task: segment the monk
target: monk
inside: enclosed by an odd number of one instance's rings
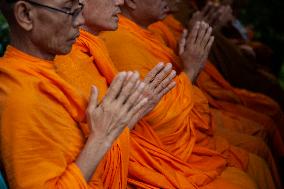
[[[197,85],[207,97],[211,106],[222,111],[223,114],[229,115],[234,114],[232,116],[236,118],[243,117],[247,118],[251,120],[249,127],[246,124],[244,128],[237,128],[233,125],[232,129],[241,132],[249,132],[249,128],[255,127],[257,128],[259,124],[262,124],[268,134],[269,139],[268,144],[272,143],[273,150],[276,154],[277,157],[284,155],[284,145],[277,127],[276,129],[276,122],[280,130],[283,129],[283,114],[279,106],[273,100],[266,96],[239,89],[233,87],[223,78],[214,65],[208,61],[205,65],[205,68],[201,73],[197,81]],[[181,49],[178,49],[179,41],[176,39],[181,39],[183,34],[184,28],[180,22],[175,19],[172,15],[168,15],[162,22],[158,22],[150,26],[149,29],[158,34],[164,40],[166,44],[176,52],[177,52]],[[177,11],[177,5],[178,1],[170,1],[170,12],[173,13]],[[266,136],[259,132],[251,133],[251,134],[266,138]],[[268,112],[269,117],[261,112]],[[257,131],[255,128],[251,130]]]
[[[256,64],[254,64],[243,55],[238,46],[234,44],[229,40],[220,32],[214,32],[215,42],[212,48],[209,58],[223,76],[231,85],[235,87],[242,88],[255,92],[262,93],[270,97],[279,103],[279,104],[283,110],[284,104],[284,93],[280,85],[277,81],[266,74],[259,70]],[[204,7],[206,1],[202,0],[194,1],[196,0],[184,0],[184,4],[190,4],[200,9]],[[192,12],[192,8],[184,11]],[[261,83],[261,85],[257,85],[254,83]],[[197,3],[200,6],[196,6]],[[244,77],[240,77],[241,74]],[[189,17],[186,18],[189,19]],[[183,22],[189,22],[188,21]]]
[[[4,57],[0,59],[0,123],[1,133],[0,142],[1,160],[10,188],[34,189],[45,188],[74,188],[79,189],[102,188],[126,188],[129,157],[129,131],[136,123],[140,113],[145,111],[145,107],[150,107],[147,98],[143,93],[145,86],[139,79],[139,74],[131,72],[123,72],[116,75],[101,103],[97,102],[98,90],[94,87],[88,89],[91,93],[88,101],[76,88],[69,84],[56,73],[54,61],[55,56],[69,53],[72,46],[79,34],[79,27],[83,24],[84,20],[81,13],[84,6],[81,2],[76,0],[62,1],[47,0],[43,1],[7,1],[1,0],[1,9],[10,26],[11,43],[8,47]]]
[[[249,188],[254,187],[247,177],[238,169],[231,167],[227,167],[227,165],[242,168],[247,167],[246,153],[241,150],[231,149],[236,154],[231,154],[229,145],[224,141],[220,139],[218,144],[222,144],[222,153],[204,148],[195,146],[191,156],[191,161],[185,161],[172,155],[164,146],[152,127],[145,121],[141,121],[135,127],[130,136],[131,145],[130,152],[129,177],[128,182],[130,187],[155,188],[200,188]],[[56,64],[56,70],[63,78],[79,89],[88,97],[88,86],[95,84],[103,94],[115,74],[115,70],[109,57],[103,42],[97,36],[103,29],[108,30],[114,30],[117,26],[117,18],[115,15],[119,12],[119,6],[123,2],[119,1],[105,1],[98,0],[94,1],[86,1],[86,6],[84,10],[84,15],[86,22],[81,31],[81,34],[72,51],[68,56],[57,57]],[[148,78],[146,75],[146,84]]]
[[[167,149],[178,157],[192,164],[194,164],[191,158],[195,156],[191,152],[195,152],[193,147],[202,146],[206,148],[210,147],[210,141],[218,148],[212,132],[212,121],[206,98],[203,95],[196,87],[192,86],[190,80],[195,80],[200,68],[198,63],[194,62],[195,58],[187,57],[188,69],[184,72],[180,71],[178,59],[171,49],[166,47],[154,36],[146,28],[155,21],[162,18],[167,14],[165,12],[158,14],[154,11],[161,10],[165,10],[161,7],[163,1],[147,1],[139,2],[127,1],[123,7],[123,14],[129,17],[120,16],[120,26],[116,32],[107,32],[100,35],[106,42],[109,51],[115,65],[118,69],[139,70],[143,77],[146,71],[157,64],[156,62],[161,60],[173,62],[176,70],[180,74],[176,81],[177,85],[162,101],[157,108],[147,116],[145,118],[152,126]],[[210,32],[205,35],[208,42],[201,41],[202,39],[196,40],[205,46],[201,47],[191,41],[193,44],[191,50],[187,49],[188,53],[195,53],[197,60],[205,58],[209,42]],[[202,28],[202,33],[206,33],[209,25],[203,24],[197,25],[190,39],[196,39],[199,28]],[[135,63],[132,63],[131,59],[136,59]],[[201,51],[199,55],[198,49]],[[199,163],[203,162],[200,159]],[[135,23],[142,23],[138,25]]]

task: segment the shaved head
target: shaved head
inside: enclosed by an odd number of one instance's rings
[[[72,46],[79,34],[79,28],[83,23],[84,20],[81,13],[82,7],[79,0],[32,0],[32,2],[23,0],[0,0],[1,3],[0,8],[10,27],[10,31],[11,45],[29,54],[45,59],[51,60],[58,54],[66,54],[70,51]],[[77,14],[71,15],[65,12],[66,9],[79,12]],[[60,11],[53,11],[58,10]]]

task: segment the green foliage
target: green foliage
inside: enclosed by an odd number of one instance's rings
[[[7,45],[9,41],[8,29],[8,25],[5,20],[3,16],[0,13],[0,56],[2,56]]]

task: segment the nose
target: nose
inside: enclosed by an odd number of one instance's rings
[[[124,4],[124,0],[114,0],[115,2],[116,7],[117,6],[120,6]]]
[[[84,24],[85,22],[85,20],[83,16],[82,11],[76,16],[76,17],[73,22],[73,26],[77,28],[78,28]]]

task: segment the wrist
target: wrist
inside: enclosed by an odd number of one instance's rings
[[[113,142],[109,142],[107,137],[99,136],[98,136],[93,132],[91,132],[86,142],[86,144],[91,144],[89,145],[94,146],[98,149],[101,149],[102,150],[106,148],[106,149],[110,148],[110,147],[112,143]]]
[[[192,82],[193,84],[195,76],[195,72],[194,69],[185,67],[184,70],[184,71],[188,77]]]

